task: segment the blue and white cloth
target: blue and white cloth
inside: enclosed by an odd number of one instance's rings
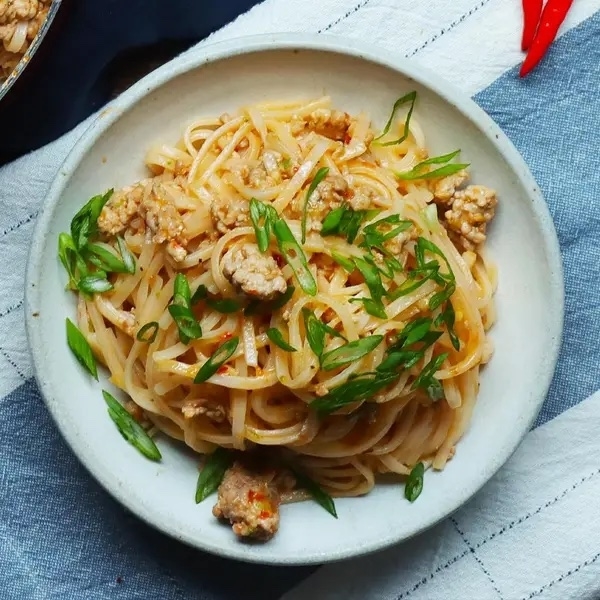
[[[247,34],[288,30],[331,33],[367,40],[415,60],[461,86],[499,123],[527,160],[545,195],[558,231],[565,268],[567,308],[563,349],[552,387],[536,425],[547,424],[532,432],[507,466],[468,507],[428,534],[372,558],[321,568],[311,577],[314,568],[262,567],[231,562],[195,551],[163,536],[131,516],[93,481],[63,442],[45,410],[35,384],[24,332],[23,281],[27,252],[35,218],[59,166],[88,123],[46,147],[0,169],[0,392],[0,598],[8,600],[154,600],[234,600],[247,597],[274,600],[289,592],[289,599],[431,600],[600,599],[600,522],[594,507],[598,507],[600,403],[598,395],[560,416],[600,388],[600,100],[600,0],[576,0],[560,36],[542,65],[526,81],[516,78],[520,59],[521,3],[517,0],[267,0],[212,36],[209,42]]]

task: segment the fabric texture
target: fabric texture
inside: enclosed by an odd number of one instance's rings
[[[370,41],[414,60],[456,83],[492,115],[518,147],[533,170],[548,203],[558,231],[565,267],[567,303],[564,343],[554,381],[537,424],[545,423],[600,388],[600,203],[597,198],[600,180],[596,166],[600,145],[595,129],[600,103],[597,92],[600,81],[600,0],[576,1],[558,39],[542,66],[524,82],[516,78],[521,21],[520,4],[497,0],[364,0],[352,2],[341,0],[267,0],[209,38],[208,42],[253,33],[272,32],[286,29],[344,35]],[[156,598],[224,600],[246,596],[274,600],[313,570],[246,566],[210,556],[171,541],[128,514],[91,479],[58,435],[36,390],[24,332],[23,277],[33,226],[49,185],[69,151],[93,117],[55,142],[0,169],[0,251],[5,258],[0,265],[0,368],[0,598],[15,599],[75,598],[85,600]],[[545,581],[532,580],[531,588],[510,586],[511,573],[494,569],[492,589],[486,576],[503,556],[486,543],[489,555],[471,554],[480,569],[468,574],[482,583],[450,598],[555,598],[549,592],[563,588],[549,582],[569,570],[569,589],[595,572],[595,585],[573,598],[600,597],[600,583],[594,549],[586,545],[588,522],[578,523],[570,522],[569,552],[555,554]],[[443,524],[440,535],[464,537],[472,546],[492,532],[482,516],[481,531],[471,530],[468,518]],[[419,574],[441,566],[427,558],[432,537],[426,533],[417,543],[424,548]],[[493,522],[500,527],[535,507],[515,504],[508,518]],[[549,441],[539,450],[543,458],[563,454]],[[406,587],[398,585],[385,598],[400,598]],[[521,491],[528,498],[535,490],[523,479]],[[542,524],[535,538],[540,546],[545,544]],[[549,540],[561,535],[557,528],[548,530]],[[571,484],[556,473],[557,486]],[[320,598],[319,590],[312,587],[311,596]],[[583,450],[590,437],[578,440]],[[391,577],[392,568],[380,576]],[[190,52],[202,52],[202,44]]]

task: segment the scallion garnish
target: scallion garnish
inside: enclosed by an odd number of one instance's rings
[[[398,145],[407,139],[410,132],[410,122],[414,108],[417,95],[417,91],[412,91],[398,99],[394,104],[391,115],[386,124],[382,133],[372,141],[378,145],[385,146]],[[388,133],[393,123],[397,111],[404,105],[410,103],[410,107],[404,125],[403,135],[399,138],[395,140],[387,142],[380,142],[378,141]]]
[[[222,447],[218,447],[212,454],[206,455],[203,467],[199,474],[196,490],[195,499],[195,503],[200,503],[217,490],[223,479],[226,472],[233,463],[234,456],[232,452]]]
[[[355,257],[353,260],[356,266],[362,275],[374,301],[381,303],[381,299],[386,295],[386,291],[383,286],[379,270],[374,265],[363,259]]]
[[[136,265],[135,260],[133,255],[128,248],[125,241],[121,236],[117,236],[117,242],[120,254],[123,262],[125,266],[125,272],[131,274],[135,274],[136,269]]]
[[[448,301],[444,310],[440,313],[436,319],[435,324],[439,328],[443,323],[446,327],[452,344],[456,351],[460,350],[460,341],[454,330],[455,320],[455,312],[451,302]]]
[[[418,388],[426,389],[431,385],[434,380],[434,376],[448,356],[448,353],[442,353],[436,357],[432,358],[412,384],[411,389],[414,390]]]
[[[266,302],[255,299],[251,300],[243,312],[246,316],[257,315],[270,314],[282,308],[289,302],[295,291],[295,287],[290,285],[289,284],[285,292],[274,299]]]
[[[198,384],[206,381],[219,370],[219,368],[227,362],[235,352],[239,343],[239,337],[235,337],[223,343],[199,369],[194,379],[194,383]]]
[[[335,369],[344,365],[357,361],[374,350],[381,342],[384,336],[380,335],[374,335],[349,342],[333,350],[324,353],[321,358],[321,368],[326,371]]]
[[[159,328],[158,322],[154,321],[147,323],[140,328],[136,335],[136,339],[141,342],[149,343],[153,343],[156,339]]]
[[[381,302],[378,302],[370,298],[351,298],[348,302],[354,303],[358,302],[362,303],[367,313],[378,318],[383,319],[387,319],[387,314],[385,308]]]
[[[106,272],[124,273],[129,272],[129,267],[111,251],[97,244],[87,243],[84,250],[86,255],[91,262],[100,269]]]
[[[145,456],[154,461],[158,461],[162,459],[161,454],[158,448],[152,439],[143,428],[107,390],[102,390],[103,396],[108,408],[108,413],[123,437],[140,452]]]
[[[68,345],[77,360],[97,381],[98,379],[97,366],[96,361],[89,343],[81,332],[71,320],[66,318],[66,332]]]
[[[76,273],[78,253],[71,236],[66,233],[59,234],[58,249],[58,255],[69,277],[69,281],[67,285],[68,289],[77,289],[77,282]]]
[[[174,293],[172,303],[168,307],[169,312],[176,324],[178,329],[180,341],[185,344],[188,344],[190,340],[202,338],[202,329],[191,308],[192,304],[191,292],[188,280],[182,273],[177,273],[174,282]]]
[[[206,304],[218,312],[226,314],[229,314],[237,312],[242,308],[239,302],[235,300],[230,298],[218,299],[210,297],[206,299]]]
[[[208,297],[208,289],[204,284],[200,284],[192,296],[191,295],[190,303],[192,306],[196,304],[200,301]]]
[[[104,206],[110,198],[113,192],[112,189],[102,195],[98,195],[91,198],[78,212],[73,218],[71,224],[71,235],[75,246],[79,252],[84,248],[91,236],[98,232],[97,221],[101,213]]]
[[[282,349],[288,352],[295,352],[298,350],[292,346],[285,340],[281,331],[275,327],[271,327],[266,332],[269,339],[276,345]]]
[[[254,228],[258,246],[260,251],[265,253],[269,246],[271,233],[274,222],[278,220],[279,216],[276,211],[272,206],[259,201],[255,198],[251,198],[249,205],[249,211],[251,220]]]
[[[113,285],[108,280],[105,273],[101,271],[97,271],[94,273],[83,277],[79,280],[77,286],[80,291],[91,294],[107,292],[113,289]]]
[[[318,293],[317,284],[312,273],[309,268],[307,258],[298,242],[295,238],[286,221],[280,218],[272,224],[274,235],[278,243],[279,249],[285,260],[292,269],[301,287],[307,295],[314,296]]]
[[[409,475],[405,485],[405,498],[411,502],[413,502],[418,498],[421,493],[423,488],[424,472],[424,464],[420,462],[414,466]]]
[[[355,270],[355,266],[351,258],[344,257],[332,251],[331,256],[332,260],[341,266],[345,270],[349,273],[351,273]]]
[[[294,467],[288,467],[296,479],[297,486],[307,491],[313,499],[329,513],[337,519],[337,514],[334,502],[331,496],[324,491],[316,482],[306,475],[293,468]]]
[[[343,339],[347,341],[345,337],[339,332],[328,325],[316,317],[315,313],[308,308],[304,307],[302,311],[303,320],[307,338],[310,347],[315,355],[321,359],[325,345],[326,334]]]
[[[430,158],[421,162],[407,172],[395,173],[397,178],[404,180],[430,179],[448,176],[456,173],[468,167],[470,163],[452,163],[430,171],[423,171],[427,166],[447,163],[459,154],[461,150],[457,150],[453,152],[445,155]]]
[[[392,372],[378,372],[376,373],[365,373],[349,379],[344,383],[330,390],[328,394],[312,401],[310,405],[318,414],[322,416],[330,414],[352,403],[367,400],[371,398],[380,391],[397,380],[400,374]]]
[[[301,225],[302,233],[301,241],[303,245],[306,240],[306,229],[308,205],[311,197],[314,192],[321,181],[328,175],[329,171],[329,167],[323,167],[318,170],[316,174],[307,191],[303,208]]]

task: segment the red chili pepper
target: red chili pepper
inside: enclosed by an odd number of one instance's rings
[[[543,5],[543,0],[522,0],[523,13],[524,17],[524,22],[521,48],[523,52],[528,50],[534,38],[539,23]]]
[[[542,59],[550,46],[555,39],[559,29],[565,18],[574,0],[547,0],[541,16],[539,27],[520,71],[520,76],[524,77],[535,68]]]

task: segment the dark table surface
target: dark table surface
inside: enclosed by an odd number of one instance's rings
[[[16,85],[0,103],[0,124],[2,128],[0,139],[0,164],[4,163],[48,143],[72,128],[108,101],[112,95],[146,73],[207,36],[256,4],[260,0],[227,0],[218,2],[206,0],[63,0],[63,4],[45,40]]]

